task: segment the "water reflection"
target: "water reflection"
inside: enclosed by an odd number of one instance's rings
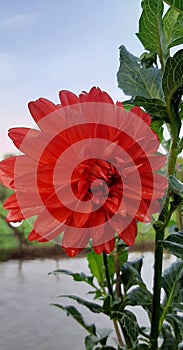
[[[88,270],[86,258],[76,258],[74,259],[63,259],[58,261],[52,260],[11,261],[0,264],[0,282],[1,280],[0,293],[1,323],[0,332],[0,350],[7,350],[70,350],[73,346],[75,350],[84,350],[83,340],[86,335],[85,331],[70,318],[66,318],[65,314],[49,304],[56,301],[56,296],[69,293],[79,295],[85,297],[89,289],[86,285],[74,282],[71,277],[62,275],[52,276],[48,276],[48,272],[52,271],[59,268],[72,270],[76,272],[82,271],[88,274]],[[142,274],[150,289],[152,288],[153,270],[153,253],[147,252],[144,257],[144,266]],[[103,327],[111,327],[108,319],[102,316],[89,314],[86,309],[81,308],[88,322],[94,322]],[[137,308],[139,322],[144,325],[148,322],[143,312]],[[166,267],[175,259],[167,255],[165,262]],[[134,253],[130,255],[132,259],[139,257],[140,253]],[[66,304],[70,303],[67,299]]]

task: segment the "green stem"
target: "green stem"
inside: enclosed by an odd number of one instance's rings
[[[177,208],[176,211],[176,219],[178,230],[179,231],[181,231],[183,229],[183,225],[181,212],[181,208]]]
[[[152,309],[151,332],[151,349],[153,350],[157,350],[158,348],[159,325],[160,313],[160,304],[161,282],[162,270],[163,252],[163,248],[159,243],[157,246],[157,242],[164,239],[164,229],[162,229],[160,225],[155,225],[156,237],[155,254],[154,275],[153,299]]]
[[[105,274],[106,280],[108,291],[114,301],[114,295],[110,279],[108,266],[107,255],[106,253],[103,253],[103,259]],[[123,344],[124,346],[123,342],[119,329],[117,321],[114,319],[113,321],[114,327],[117,337],[119,344],[122,348]]]
[[[151,350],[158,350],[158,341],[159,333],[161,330],[159,326],[160,324],[160,308],[161,286],[162,271],[163,259],[163,248],[161,244],[157,244],[157,242],[164,239],[165,231],[166,226],[167,226],[171,216],[166,214],[166,208],[169,204],[169,193],[167,195],[164,206],[159,216],[159,220],[154,226],[156,234],[155,247],[155,253],[154,274],[153,297],[152,311],[151,330],[151,335],[150,340],[151,346]],[[174,174],[175,170],[176,162],[178,154],[177,146],[178,138],[174,129],[174,131],[172,140],[170,148],[168,163],[168,176]]]
[[[173,139],[171,143],[169,156],[168,163],[168,175],[174,175],[175,171],[175,167],[177,158],[179,153],[179,151],[177,147],[177,138]]]
[[[115,300],[113,291],[110,279],[108,266],[107,255],[106,253],[103,253],[103,260],[105,272],[107,286],[109,293],[111,296],[113,301]],[[131,345],[132,345],[129,337],[126,331],[126,330],[121,323],[122,322],[119,322],[122,333],[124,336],[125,341],[128,348],[131,349]],[[119,331],[118,324],[116,320],[113,320],[114,326],[118,340],[118,341],[121,347],[122,346],[124,345],[122,339],[122,338]]]
[[[107,286],[109,293],[112,297],[113,301],[114,299],[114,295],[110,279],[108,266],[107,255],[106,253],[103,253],[103,257],[104,267],[106,279]]]

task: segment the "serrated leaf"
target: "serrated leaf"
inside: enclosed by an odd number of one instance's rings
[[[161,72],[158,68],[152,67],[147,69],[141,66],[138,58],[128,52],[125,46],[120,46],[120,66],[117,75],[118,82],[118,86],[123,90],[125,94],[134,97],[138,96],[142,96],[148,98],[153,98],[163,100],[163,92],[161,86]]]
[[[86,350],[93,350],[94,348],[97,344],[103,344],[105,349],[106,342],[108,337],[112,331],[113,330],[105,328],[103,329],[97,329],[98,336],[91,335],[86,337],[85,340],[85,344]],[[103,346],[102,348],[99,349],[103,349]]]
[[[136,317],[131,311],[126,310],[122,313],[121,322],[126,330],[128,335],[133,342],[137,339],[138,335],[138,329],[139,329]]]
[[[155,120],[157,119],[153,120],[152,119],[151,126],[150,124],[151,129],[155,132],[158,137],[161,143],[163,140],[163,129],[164,131],[163,126],[164,122],[161,120],[159,119]]]
[[[110,315],[112,306],[112,298],[109,294],[104,300],[103,307],[103,312],[108,315]]]
[[[152,117],[152,121],[150,126],[152,130],[154,130],[160,141],[160,143],[163,139],[163,124],[169,122],[168,117],[168,112],[165,104],[163,101],[156,99],[149,99],[139,96],[138,96],[132,101],[134,105],[141,107],[143,107],[148,114]]]
[[[131,262],[127,262],[123,264],[122,269],[122,274],[121,276],[122,282],[124,286],[125,293],[133,286],[137,285],[144,286],[144,284],[143,282],[140,274],[142,265],[142,258],[141,258]]]
[[[172,175],[171,174],[168,178],[169,183],[169,187],[172,192],[176,194],[181,195],[183,194],[183,183],[174,176]]]
[[[169,9],[165,15],[163,20],[164,24],[165,36],[166,36],[168,48],[170,48],[179,45],[183,43],[183,15],[179,14],[179,12],[178,12],[172,8],[169,8]]]
[[[182,0],[164,0],[164,2],[165,2],[170,6],[171,6],[175,9],[181,13],[183,13],[183,5]]]
[[[173,328],[174,330],[175,336],[176,334],[176,338],[178,342],[178,343],[182,342],[183,336],[183,317],[178,315],[170,314],[168,314],[166,320],[167,318],[167,320]]]
[[[59,274],[63,274],[73,277],[74,281],[81,282],[85,282],[90,285],[94,287],[93,280],[93,276],[88,276],[84,273],[83,272],[79,273],[76,273],[69,270],[61,269],[56,269],[58,270],[54,270],[54,271],[49,273],[49,275],[53,274],[55,275]]]
[[[163,325],[162,330],[164,340],[160,349],[163,350],[177,350],[177,345],[178,347],[177,341],[176,339],[172,333],[171,327],[167,324],[165,325]]]
[[[87,255],[88,265],[88,266],[92,275],[97,279],[100,286],[103,284],[104,280],[104,275],[105,277],[104,271],[103,260],[102,255],[98,255],[92,251]]]
[[[164,300],[163,301],[163,306],[167,308],[167,312],[173,310],[174,306],[180,303],[179,294],[182,289],[183,291],[183,261],[176,261],[167,269],[163,272],[162,281],[162,287],[164,290],[166,295]]]
[[[78,303],[83,306],[87,307],[91,312],[95,313],[99,313],[103,312],[102,308],[99,304],[91,302],[77,296],[73,295],[60,295],[59,297],[69,298],[76,301]]]
[[[143,258],[141,255],[140,257],[132,261],[130,261],[128,262],[130,266],[132,266],[140,275],[141,273],[141,271],[143,263]]]
[[[168,112],[166,106],[166,105],[163,101],[156,99],[150,99],[139,96],[138,96],[133,100],[133,104],[140,107],[143,107],[146,111],[149,114],[154,118],[162,120],[165,122],[168,122]]]
[[[73,306],[65,306],[58,304],[50,304],[59,308],[67,313],[67,316],[71,316],[74,319],[84,328],[91,334],[94,335],[96,335],[96,328],[94,324],[88,325],[83,318],[82,314]]]
[[[179,103],[181,99],[183,92],[183,50],[179,50],[174,56],[168,59],[166,64],[162,82],[163,89],[165,96],[166,101],[168,110],[174,113],[174,119],[171,123],[176,123],[179,129],[181,125],[178,111],[179,107]]]
[[[142,8],[143,10],[139,22],[139,32],[136,36],[139,38],[146,50],[150,51],[150,52],[158,54],[161,62],[162,62],[166,59],[167,55],[166,49],[167,45],[165,36],[164,31],[162,18],[163,10],[163,4],[162,0],[142,0]]]
[[[178,231],[180,232],[170,234],[165,240],[158,242],[161,244],[162,244],[165,249],[169,251],[168,252],[176,256],[181,259],[183,259],[183,231]]]
[[[128,305],[136,306],[137,305],[141,306],[145,309],[150,309],[148,308],[152,306],[152,296],[150,292],[145,288],[135,287],[137,288],[132,289],[127,295],[125,300],[125,304]]]

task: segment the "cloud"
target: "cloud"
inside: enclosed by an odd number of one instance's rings
[[[18,14],[11,17],[0,20],[0,27],[9,28],[18,28],[24,26],[33,22],[38,16],[38,14]]]

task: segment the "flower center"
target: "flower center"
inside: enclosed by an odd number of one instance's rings
[[[83,201],[87,201],[92,199],[94,205],[103,205],[107,199],[111,194],[115,192],[115,196],[122,197],[122,184],[121,177],[117,169],[108,162],[101,159],[92,158],[84,161],[79,164],[74,170],[72,174],[72,189],[75,195],[79,200]]]

